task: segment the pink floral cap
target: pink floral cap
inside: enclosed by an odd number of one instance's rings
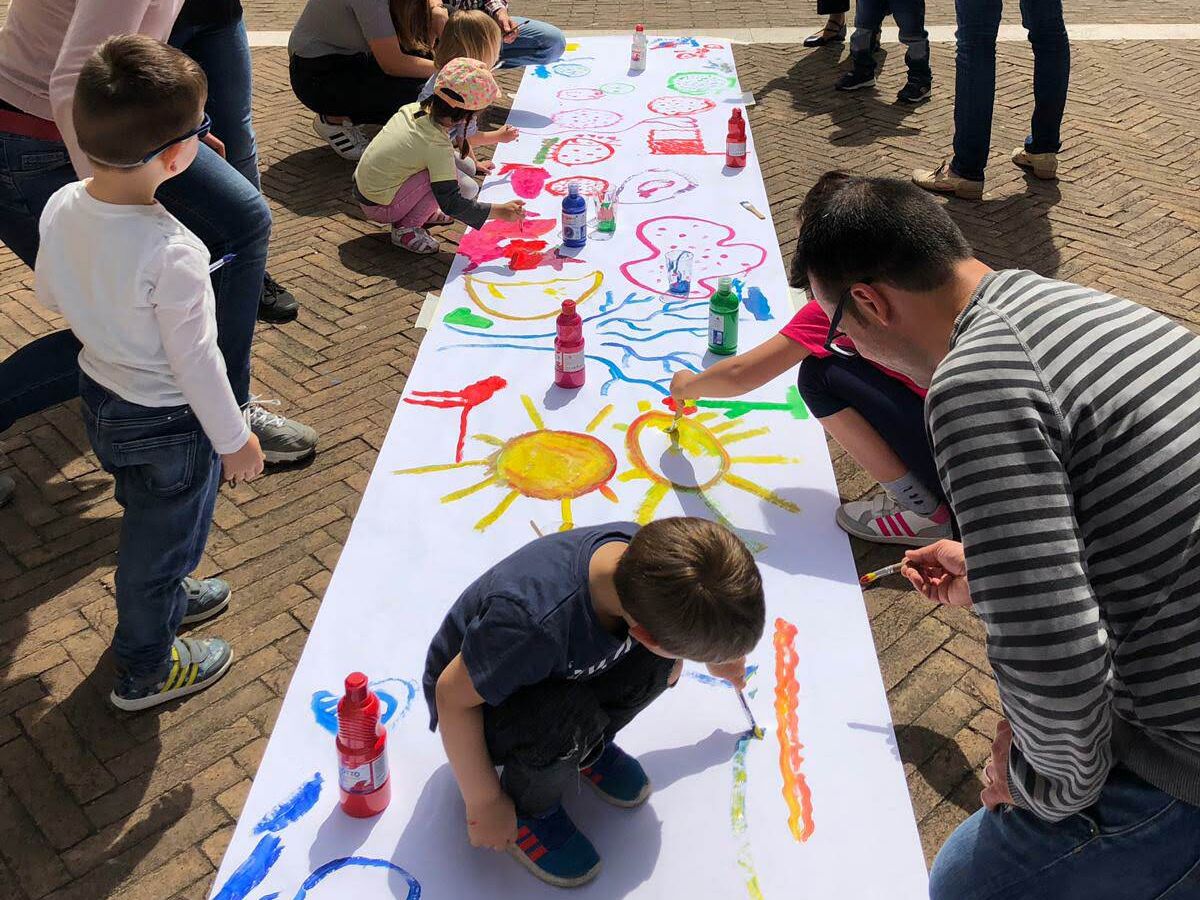
[[[439,71],[435,83],[434,93],[452,106],[473,111],[484,110],[499,98],[500,90],[488,66],[478,60],[462,57],[450,61]]]

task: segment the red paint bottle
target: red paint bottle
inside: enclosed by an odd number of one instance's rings
[[[583,322],[576,310],[576,303],[572,300],[565,300],[562,304],[561,312],[556,321],[555,356],[555,384],[564,388],[580,388],[585,382],[585,366]]]
[[[339,778],[340,800],[343,811],[350,816],[363,818],[379,815],[390,802],[390,784],[386,750],[387,732],[381,721],[381,704],[376,694],[369,689],[367,676],[360,672],[353,672],[345,680],[345,694],[338,704],[338,729],[336,744],[339,760]]]
[[[747,147],[745,122],[740,108],[734,108],[728,124],[726,158],[726,167],[739,168],[745,167],[746,163]]]

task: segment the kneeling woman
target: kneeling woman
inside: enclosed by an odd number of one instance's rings
[[[358,126],[384,124],[401,106],[415,101],[427,79],[434,73],[433,48],[448,17],[441,0],[309,0],[292,30],[288,45],[290,84],[300,102],[317,114],[312,127],[342,158],[359,160],[369,141]]]

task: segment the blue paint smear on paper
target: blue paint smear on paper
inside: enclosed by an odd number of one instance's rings
[[[260,900],[276,900],[279,896],[279,892],[274,892],[264,896],[258,899]]]
[[[310,890],[327,877],[338,871],[347,867],[378,868],[385,868],[397,873],[407,882],[408,890],[405,900],[419,900],[421,893],[421,887],[418,881],[403,868],[387,860],[364,857],[343,857],[324,864],[310,874],[295,895],[294,900],[304,900]]]
[[[416,684],[405,679],[395,678],[387,678],[370,682],[371,687],[379,697],[382,707],[381,721],[386,727],[393,718],[398,719],[403,718],[409,710],[416,695]],[[331,734],[337,734],[337,705],[340,698],[331,692],[322,690],[313,693],[310,706],[317,724]],[[405,697],[402,703],[390,692],[377,689],[379,685],[398,684]]]
[[[703,672],[685,671],[685,675],[705,685],[712,686],[730,687],[731,683],[725,679],[719,678]],[[745,678],[750,679],[758,670],[758,665],[747,665],[745,671]]]
[[[548,79],[550,75],[549,69],[544,65],[539,65],[534,68],[533,73],[536,77],[543,79]]]
[[[323,783],[323,776],[317,771],[311,779],[303,784],[293,795],[282,802],[264,816],[254,828],[253,833],[260,834],[267,832],[279,832],[313,808],[319,798]]]
[[[279,857],[282,851],[280,838],[272,833],[263,836],[247,858],[233,873],[219,892],[214,896],[213,900],[242,900],[265,879],[268,873]]]
[[[770,305],[770,301],[758,287],[752,286],[747,291],[743,279],[733,279],[732,286],[742,306],[758,321],[767,321],[774,318]]]

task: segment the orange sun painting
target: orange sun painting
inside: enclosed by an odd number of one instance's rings
[[[620,482],[643,480],[651,483],[634,516],[640,525],[651,521],[664,498],[672,491],[697,495],[721,523],[733,529],[733,525],[708,494],[721,484],[751,494],[785,511],[798,514],[800,507],[771,490],[735,472],[734,467],[744,465],[779,465],[797,463],[798,459],[777,455],[730,455],[729,445],[767,434],[770,430],[765,427],[736,430],[745,424],[740,420],[726,420],[714,425],[707,424],[719,416],[711,411],[677,419],[670,413],[655,410],[644,400],[638,404],[640,415],[627,425],[618,424],[613,427],[625,432],[625,449],[632,468],[617,477]]]
[[[473,435],[474,440],[496,447],[495,451],[483,458],[397,470],[393,474],[416,475],[474,467],[485,468],[486,478],[441,497],[442,503],[451,503],[491,487],[505,489],[505,495],[492,510],[475,524],[476,530],[483,531],[496,522],[520,496],[560,502],[562,524],[560,530],[573,528],[571,501],[595,491],[614,503],[618,500],[608,483],[616,472],[617,461],[611,449],[592,434],[612,411],[612,405],[605,406],[588,424],[583,433],[548,429],[529,396],[521,395],[522,403],[535,429],[504,440],[487,434]]]

